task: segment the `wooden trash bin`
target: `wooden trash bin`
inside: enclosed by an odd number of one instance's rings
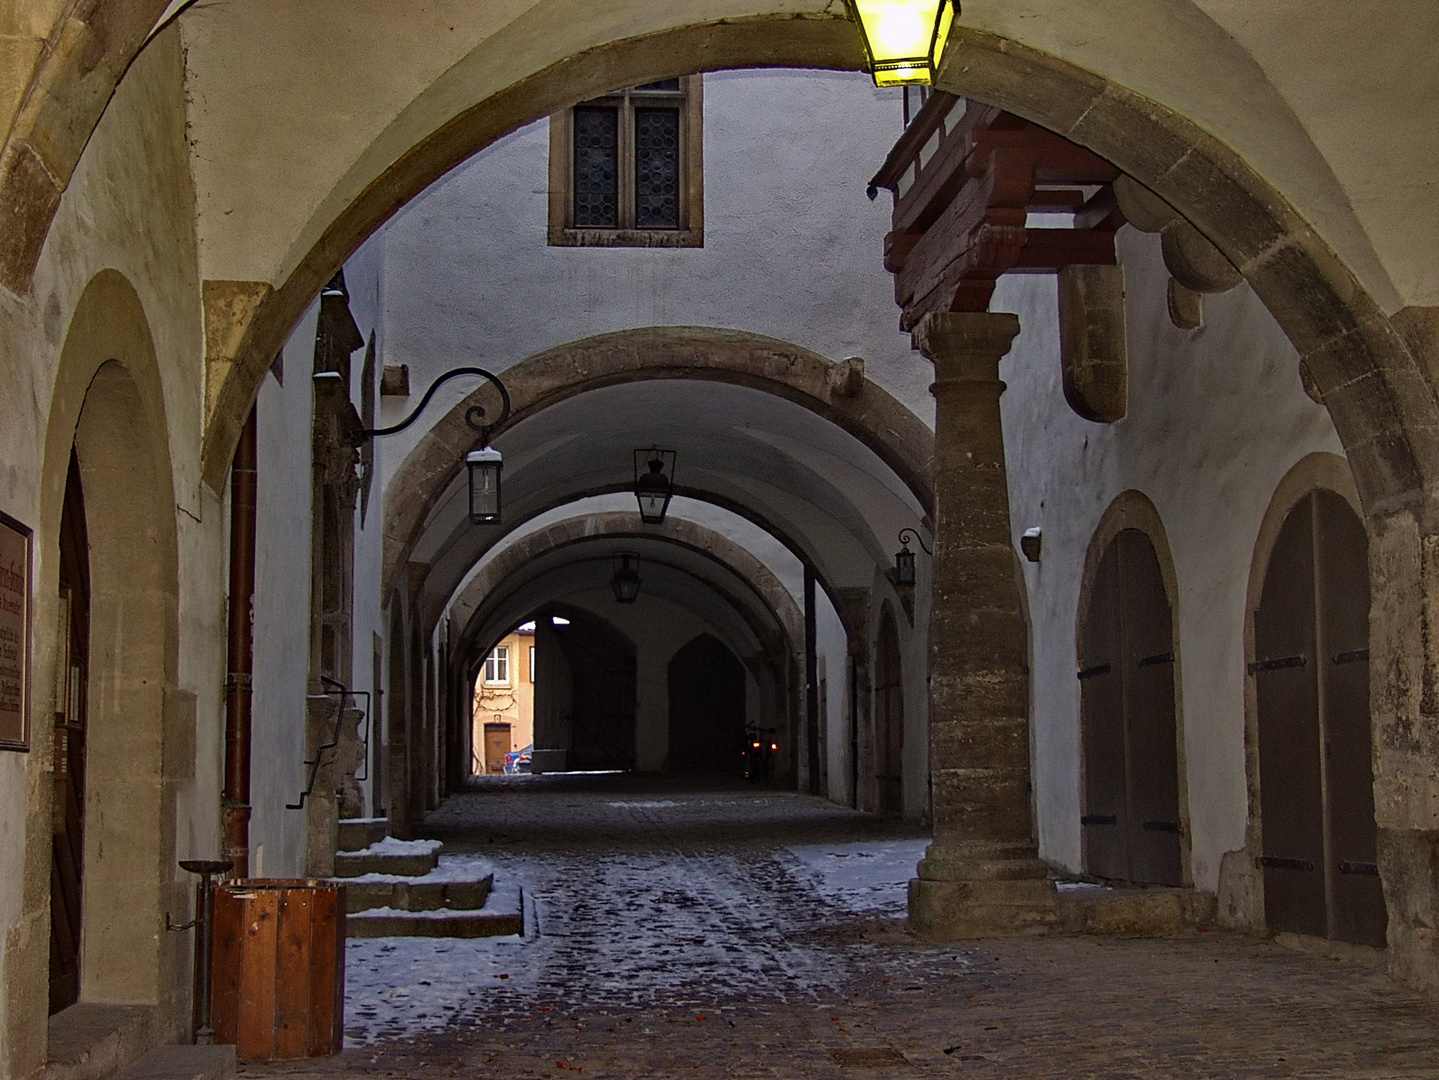
[[[211,1003],[215,1043],[236,1045],[239,1059],[260,1060],[327,1056],[341,1051],[343,1038],[346,901],[344,885],[312,880],[255,879],[223,883],[215,889]]]

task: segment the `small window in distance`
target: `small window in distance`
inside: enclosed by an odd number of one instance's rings
[[[535,673],[536,669],[535,664],[536,650],[536,646],[530,646],[528,659],[529,667],[529,682],[535,682]]]
[[[509,676],[509,665],[508,646],[497,646],[486,659],[484,679],[486,685],[508,685],[510,681]]]
[[[702,77],[695,75],[652,82],[587,101],[550,118],[550,161],[549,244],[560,246],[703,247]]]

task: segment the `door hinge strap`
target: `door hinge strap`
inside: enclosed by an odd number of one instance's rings
[[[1149,831],[1172,833],[1180,833],[1180,826],[1178,822],[1168,821],[1144,821],[1142,826],[1144,830]]]
[[[1338,864],[1339,873],[1366,876],[1378,877],[1380,873],[1375,863],[1341,860]]]
[[[1083,669],[1077,673],[1077,677],[1082,680],[1110,673],[1112,669],[1111,664],[1107,663],[1098,665]]]
[[[1113,815],[1086,814],[1081,817],[1081,825],[1113,825],[1117,824],[1117,817]]]
[[[1173,663],[1175,658],[1173,652],[1171,651],[1160,654],[1156,654],[1139,658],[1136,662],[1136,667],[1142,668],[1153,665],[1165,663]]]
[[[1369,648],[1363,648],[1336,653],[1333,657],[1333,664],[1338,665],[1366,661],[1369,659]]]
[[[1246,669],[1250,675],[1277,670],[1307,666],[1307,658],[1302,655],[1251,662]]]
[[[1312,872],[1315,868],[1314,862],[1307,860],[1292,859],[1270,856],[1263,856],[1257,861],[1261,867]]]

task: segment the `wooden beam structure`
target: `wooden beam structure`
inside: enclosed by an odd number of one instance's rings
[[[935,91],[910,124],[871,183],[871,195],[888,188],[894,198],[893,226],[885,241],[885,266],[895,277],[896,299],[902,310],[901,329],[910,330],[928,313],[948,311],[986,312],[998,278],[1006,272],[1045,273],[1076,264],[1114,265],[1114,231],[1125,222],[1111,187],[1120,170],[1087,149],[997,107]],[[1030,214],[1072,215],[1071,226],[1031,226]]]

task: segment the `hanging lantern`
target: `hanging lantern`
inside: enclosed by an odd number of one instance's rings
[[[469,479],[469,519],[473,524],[496,523],[500,520],[500,486],[503,461],[502,454],[492,447],[487,446],[481,449],[469,452],[466,457]]]
[[[932,85],[958,6],[954,0],[849,0],[854,20],[859,25],[874,82],[877,86]]]
[[[916,571],[915,554],[906,544],[895,556],[896,580],[899,585],[914,585],[916,580]]]
[[[663,523],[673,494],[673,476],[676,452],[652,447],[634,450],[635,483],[634,490],[638,502],[641,519],[645,524],[657,525]]]
[[[916,582],[916,555],[908,546],[909,539],[914,539],[925,552],[932,556],[932,551],[926,546],[922,537],[914,529],[905,528],[897,536],[903,547],[895,556],[895,581],[898,586],[913,586]]]
[[[642,580],[637,569],[637,555],[630,552],[617,552],[614,557],[614,569],[611,581],[611,585],[617,603],[635,603]]]

